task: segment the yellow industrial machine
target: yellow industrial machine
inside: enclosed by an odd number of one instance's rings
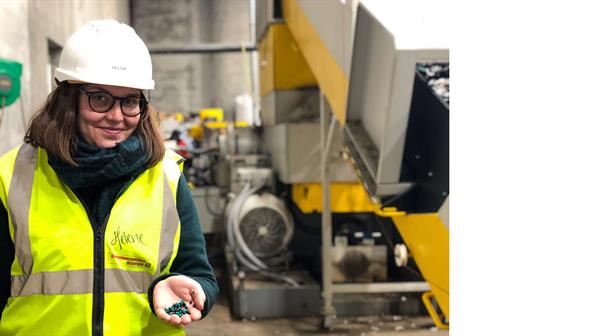
[[[212,132],[211,151],[201,150],[194,167],[203,181],[227,197],[225,206],[215,214],[226,228],[226,260],[233,315],[240,318],[263,318],[323,314],[323,328],[331,328],[334,316],[365,314],[430,314],[438,328],[449,328],[449,175],[448,171],[449,71],[448,50],[437,44],[427,44],[426,38],[415,38],[421,45],[406,45],[406,31],[419,33],[418,29],[405,30],[400,35],[370,1],[258,0],[256,32],[258,39],[262,128],[225,122],[218,110],[201,110],[200,119],[206,133]],[[212,195],[198,193],[199,204],[210,212]],[[202,137],[202,130],[194,130],[195,138]]]
[[[321,118],[322,136],[332,137],[325,129],[344,128],[346,147],[372,204],[363,196],[347,198],[346,190],[352,193],[356,185],[329,185],[325,174],[323,180],[322,207],[316,206],[319,189],[294,184],[293,190],[294,200],[303,210],[323,211],[323,261],[327,258],[331,233],[325,217],[336,211],[352,211],[356,208],[373,208],[378,215],[391,218],[430,288],[423,296],[424,303],[438,327],[448,328],[450,319],[449,302],[449,245],[448,208],[449,185],[448,162],[448,92],[438,91],[431,83],[448,86],[447,78],[429,78],[430,72],[440,70],[449,72],[448,50],[436,42],[414,46],[402,41],[402,35],[388,26],[389,22],[379,18],[375,7],[365,3],[332,1],[327,3],[304,0],[283,0],[283,15],[287,26],[315,77],[328,106],[337,121],[329,122],[327,116]],[[330,324],[332,293],[346,292],[331,284],[329,271],[323,267],[324,325]],[[382,200],[391,198],[399,208],[381,209]],[[323,142],[324,162],[322,169],[327,171],[329,143]],[[403,34],[418,34],[419,28],[403,30]]]

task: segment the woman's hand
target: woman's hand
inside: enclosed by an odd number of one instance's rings
[[[202,316],[200,311],[203,309],[206,296],[201,286],[196,281],[186,276],[180,275],[176,275],[167,278],[157,283],[153,292],[153,300],[154,310],[159,318],[168,322],[174,325],[187,325],[193,321],[199,320]],[[181,316],[173,315],[169,315],[165,309],[180,301],[183,300],[186,304],[190,313]]]

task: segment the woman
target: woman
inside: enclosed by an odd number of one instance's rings
[[[157,112],[147,103],[143,90],[153,89],[152,66],[148,49],[132,28],[111,20],[91,21],[68,39],[55,74],[58,85],[45,104],[32,118],[24,144],[0,157],[0,308],[2,312],[0,335],[162,335],[185,334],[182,327],[207,315],[218,293],[218,287],[206,254],[205,244],[192,197],[180,168],[180,156],[164,149],[158,128]],[[167,309],[182,299],[190,312],[180,316]]]

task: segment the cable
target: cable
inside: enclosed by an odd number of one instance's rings
[[[404,196],[404,193],[402,193],[397,195],[396,195],[387,200],[386,201],[386,202],[382,204],[381,208],[384,208],[391,204],[395,201],[402,196]]]
[[[234,251],[235,251],[236,259],[243,265],[247,268],[253,271],[260,271],[260,267],[254,264],[249,260],[242,254],[241,250],[236,248]]]
[[[244,75],[246,82],[246,88],[248,93],[252,92],[252,84],[250,72],[250,66],[247,53],[246,48],[243,42],[241,42],[241,51],[243,63]]]
[[[300,284],[295,280],[289,276],[287,276],[271,272],[265,271],[260,271],[257,273],[268,277],[270,277],[279,280],[281,280],[289,284],[294,287],[300,287]]]
[[[425,281],[424,277],[419,272],[415,270],[411,267],[407,265],[403,267],[408,270],[419,278],[420,280]]]
[[[268,266],[265,264],[257,257],[254,254],[247,245],[242,237],[239,225],[239,215],[242,207],[247,198],[253,194],[264,186],[264,181],[257,186],[251,189],[247,190],[245,194],[241,194],[235,199],[240,201],[237,209],[232,209],[232,218],[232,227],[234,231],[234,235],[238,244],[242,251],[248,259],[260,268],[264,269],[268,269]]]
[[[18,100],[19,101],[21,109],[21,117],[23,125],[24,133],[24,134],[27,133],[27,124],[25,118],[25,113],[24,106],[22,98]]]
[[[312,214],[305,214],[300,210],[288,193],[284,198],[285,199],[293,219],[296,227],[305,233],[315,236],[320,236],[321,232],[320,224],[318,224],[310,227],[309,220]],[[302,216],[306,217],[308,218],[303,218]]]
[[[255,256],[241,237],[241,233],[239,229],[239,215],[242,206],[248,197],[261,188],[264,184],[264,182],[257,187],[250,189],[250,183],[246,184],[238,196],[233,200],[227,220],[228,238],[229,245],[236,251],[236,256],[244,255],[240,259],[239,257],[241,263],[253,270],[260,269],[268,269],[268,266]],[[239,250],[235,248],[239,246]]]
[[[383,233],[386,238],[387,244],[391,251],[394,251],[394,245],[388,231],[385,228],[382,222],[379,217],[375,215],[376,216],[374,216]],[[407,265],[402,268],[406,269],[418,277],[419,279],[424,280],[424,277],[417,271],[413,269],[408,265]]]
[[[390,236],[389,237],[389,233],[385,228],[379,217],[376,215],[374,215],[375,218],[378,225],[382,231],[384,236],[385,236],[387,244],[391,251],[394,251],[394,245],[392,240]]]
[[[205,206],[207,210],[209,213],[210,214],[218,218],[220,218],[223,214],[218,212],[218,211],[213,210],[209,204],[208,199],[209,199],[209,195],[208,186],[205,186],[204,189],[204,198]],[[218,193],[216,197],[215,197],[217,200],[218,202],[219,197]]]
[[[6,97],[4,96],[2,96],[2,104],[0,118],[0,126],[2,123],[2,121],[5,115],[5,105]]]

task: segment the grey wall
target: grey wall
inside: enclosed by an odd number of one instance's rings
[[[5,109],[0,126],[0,154],[21,143],[25,132],[23,119],[27,122],[32,114],[45,100],[50,91],[50,75],[48,69],[50,59],[48,51],[48,38],[62,48],[69,36],[87,21],[95,19],[115,19],[121,22],[129,23],[129,1],[125,0],[1,0],[0,4],[0,57],[23,63],[23,73],[21,79],[21,98]]]
[[[245,63],[241,53],[218,53],[204,54],[152,54],[156,87],[151,93],[151,100],[159,111],[169,113],[197,111],[207,107],[220,107],[224,109],[226,119],[230,119],[233,113],[235,96],[244,92],[252,93],[244,67]],[[132,18],[135,29],[150,47],[181,46],[200,45],[210,43],[228,44],[235,43],[250,43],[249,0],[132,0]],[[251,65],[249,52],[246,64]],[[251,69],[246,72],[251,75]]]
[[[1,0],[0,5],[0,57],[23,63],[23,74],[21,80],[21,99],[5,109],[0,126],[0,154],[21,143],[25,132],[23,119],[27,122],[32,114],[45,100],[50,91],[48,39],[62,47],[70,35],[87,21],[94,19],[112,19],[131,24],[148,44],[166,44],[181,43],[185,44],[250,42],[249,0],[132,0],[133,14],[130,22],[130,1],[124,0]],[[155,70],[156,88],[151,94],[151,99],[160,110],[167,112],[185,112],[207,107],[223,107],[228,118],[232,115],[234,107],[233,101],[236,95],[249,91],[241,53],[221,53],[217,54],[152,56]]]

